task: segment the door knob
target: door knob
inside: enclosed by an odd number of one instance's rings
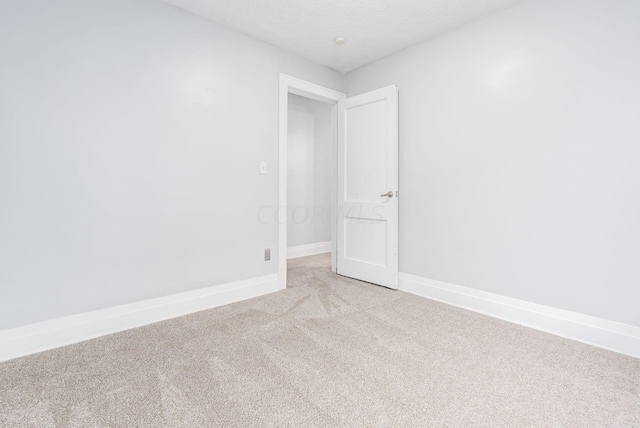
[[[389,197],[389,198],[393,197],[393,193],[394,192],[390,191],[385,194],[379,195],[382,197]]]

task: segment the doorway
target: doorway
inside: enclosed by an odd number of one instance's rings
[[[288,133],[287,137],[288,165],[287,193],[288,197],[287,244],[287,260],[295,258],[331,252],[332,245],[331,228],[331,178],[332,110],[331,106],[321,102],[290,93],[288,97]]]
[[[336,195],[336,164],[337,114],[336,103],[345,98],[345,94],[288,75],[280,74],[279,113],[279,215],[278,266],[279,288],[284,289],[287,284],[287,265],[289,244],[291,241],[292,255],[302,252],[319,251],[325,252],[330,245],[332,269],[335,273],[335,219],[332,214]],[[316,176],[315,170],[313,176],[307,171],[295,171],[293,178],[297,179],[296,174],[304,177],[306,183],[290,183],[289,173],[289,105],[292,99],[292,107],[299,117],[295,118],[294,130],[298,133],[297,152],[292,153],[292,160],[310,165],[313,160],[314,170],[318,159],[329,160],[328,171],[322,171],[326,165],[319,166],[318,176],[328,178],[328,183],[322,183],[316,193],[314,184],[313,196],[300,196],[303,191],[311,188]],[[309,121],[320,121],[317,126],[326,127],[327,115],[329,120],[329,128],[316,132],[309,129]],[[289,216],[294,216],[291,220],[298,227],[291,230],[297,235],[289,241]],[[321,153],[315,154],[316,143],[321,144],[329,143],[328,153],[324,151],[325,147],[318,147]],[[293,200],[289,200],[290,184],[296,191],[292,196]],[[329,209],[325,216],[320,215],[320,209]],[[327,225],[330,232],[328,242],[326,231]],[[312,146],[314,150],[313,157],[310,152]],[[315,208],[317,200],[320,208]],[[314,220],[314,209],[317,215]],[[315,241],[302,244],[305,241]]]
[[[398,87],[393,85],[349,98],[338,92],[281,73],[279,95],[279,133],[278,278],[280,290],[287,287],[287,254],[290,245],[293,253],[307,250],[309,255],[331,249],[331,272],[391,288],[398,287]],[[330,166],[319,165],[317,161],[328,156],[321,146],[330,140]],[[327,111],[311,101],[330,105],[330,131],[327,137]],[[299,113],[299,122],[290,127],[289,120],[293,111],[291,118]],[[330,222],[330,241],[323,241],[327,238],[326,219]],[[302,163],[289,169],[290,161]],[[297,235],[289,237],[289,229]],[[299,141],[289,141],[290,135]],[[327,204],[326,193],[331,196]]]

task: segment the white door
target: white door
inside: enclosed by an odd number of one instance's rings
[[[342,100],[338,102],[337,199],[337,244],[336,273],[391,288],[398,288],[398,193],[398,86],[391,86]]]

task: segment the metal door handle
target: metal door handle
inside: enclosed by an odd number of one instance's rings
[[[385,194],[380,195],[380,197],[389,197],[389,198],[393,197],[393,193],[394,192],[390,191]]]

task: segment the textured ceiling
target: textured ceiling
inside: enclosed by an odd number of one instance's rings
[[[339,71],[346,72],[496,10],[503,9],[521,0],[161,0],[207,18],[217,23],[244,33]],[[346,38],[345,45],[336,45],[334,40],[338,35]]]

